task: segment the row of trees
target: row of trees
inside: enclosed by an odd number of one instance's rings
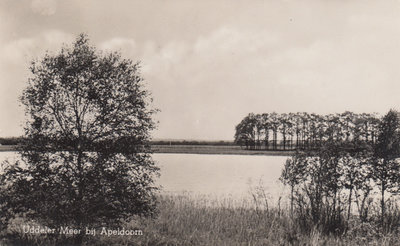
[[[235,138],[235,143],[248,149],[263,149],[261,148],[276,150],[280,148],[284,150],[289,149],[299,149],[319,147],[325,140],[345,141],[356,140],[368,143],[373,143],[376,141],[379,119],[377,115],[364,113],[358,114],[347,111],[341,114],[333,114],[323,115],[303,113],[287,113],[279,114],[274,112],[270,113],[259,114],[249,113],[236,127]],[[281,144],[278,144],[278,139],[280,139]]]
[[[290,187],[290,204],[291,212],[296,211],[295,216],[304,223],[310,222],[314,225],[320,226],[328,232],[339,232],[346,228],[352,213],[352,206],[357,208],[359,219],[364,222],[371,219],[369,215],[369,208],[374,199],[373,193],[379,194],[380,216],[378,220],[385,231],[391,230],[393,226],[388,219],[388,214],[386,210],[387,193],[396,194],[400,192],[400,164],[399,160],[400,154],[400,117],[396,111],[390,110],[381,120],[377,130],[377,137],[373,144],[361,149],[356,146],[360,143],[353,139],[349,141],[340,141],[333,139],[322,143],[320,148],[312,150],[308,149],[298,152],[287,160],[281,176],[282,182]]]

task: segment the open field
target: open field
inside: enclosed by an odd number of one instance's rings
[[[243,149],[239,146],[229,145],[152,145],[152,150],[156,153],[171,153],[194,154],[209,154],[232,155],[256,155],[279,156],[288,156],[294,153],[293,151],[284,151],[262,150],[249,150]],[[15,145],[0,145],[0,151],[15,151]]]

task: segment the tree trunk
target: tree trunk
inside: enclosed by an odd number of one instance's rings
[[[294,187],[292,184],[291,189],[291,203],[290,207],[291,215],[293,215],[293,209],[294,195]]]
[[[269,144],[269,134],[268,129],[265,134],[266,134],[265,139],[265,149],[268,150]]]
[[[82,202],[83,198],[84,187],[83,172],[83,165],[82,160],[83,152],[81,149],[81,144],[79,140],[78,147],[77,166],[79,177],[78,189],[77,202],[79,206]],[[80,208],[77,212],[76,216],[76,220],[77,226],[79,229],[83,230],[83,224],[85,220],[83,211]],[[74,237],[74,244],[77,245],[81,245],[83,241],[83,235],[84,234],[80,233]]]
[[[348,213],[347,220],[348,222],[350,218],[351,206],[351,202],[353,190],[353,189],[351,186],[349,193],[349,198],[347,199],[349,199],[348,203],[349,201],[348,208]],[[352,187],[352,184],[351,185]]]
[[[286,148],[286,135],[284,131],[283,136],[283,150],[287,149]]]
[[[383,231],[384,227],[384,223],[385,207],[385,202],[384,197],[385,189],[385,185],[383,181],[380,182],[382,182],[381,187],[381,226]]]
[[[277,142],[276,144],[277,138],[276,131],[274,128],[273,133],[273,150],[276,150],[277,148]]]

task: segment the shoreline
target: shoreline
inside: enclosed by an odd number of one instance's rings
[[[295,151],[271,150],[249,150],[243,149],[239,146],[229,146],[221,145],[223,146],[205,145],[152,145],[152,151],[155,153],[160,153],[183,154],[197,154],[220,155],[248,155],[271,156],[289,156],[295,153]]]
[[[0,145],[0,152],[11,152],[16,151],[16,145]]]
[[[152,149],[153,153],[172,154],[197,154],[220,155],[250,155],[273,156],[288,156],[292,155],[295,151],[271,150],[249,150],[243,149],[239,146],[225,145],[152,145]],[[16,151],[16,145],[0,145],[0,152],[9,152]]]

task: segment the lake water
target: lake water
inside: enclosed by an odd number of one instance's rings
[[[209,196],[218,198],[225,197],[231,197],[237,200],[251,198],[251,191],[261,187],[272,200],[276,200],[279,196],[284,196],[285,192],[284,188],[279,179],[284,164],[287,157],[277,156],[230,155],[211,155],[189,154],[165,154],[157,153],[152,155],[160,169],[161,176],[156,183],[162,186],[162,192],[170,194],[180,194],[184,193],[196,196]],[[0,161],[7,158],[13,160],[17,155],[13,152],[0,152]]]
[[[283,186],[279,180],[283,166],[287,157],[277,156],[228,155],[211,155],[189,154],[154,154],[153,158],[157,163],[161,169],[161,176],[157,182],[163,186],[163,192],[178,193],[186,192],[196,195],[202,195],[220,197],[232,197],[235,199],[250,198],[250,191],[254,190],[258,187],[262,187],[271,199],[276,200],[279,196],[283,196],[285,192]]]

